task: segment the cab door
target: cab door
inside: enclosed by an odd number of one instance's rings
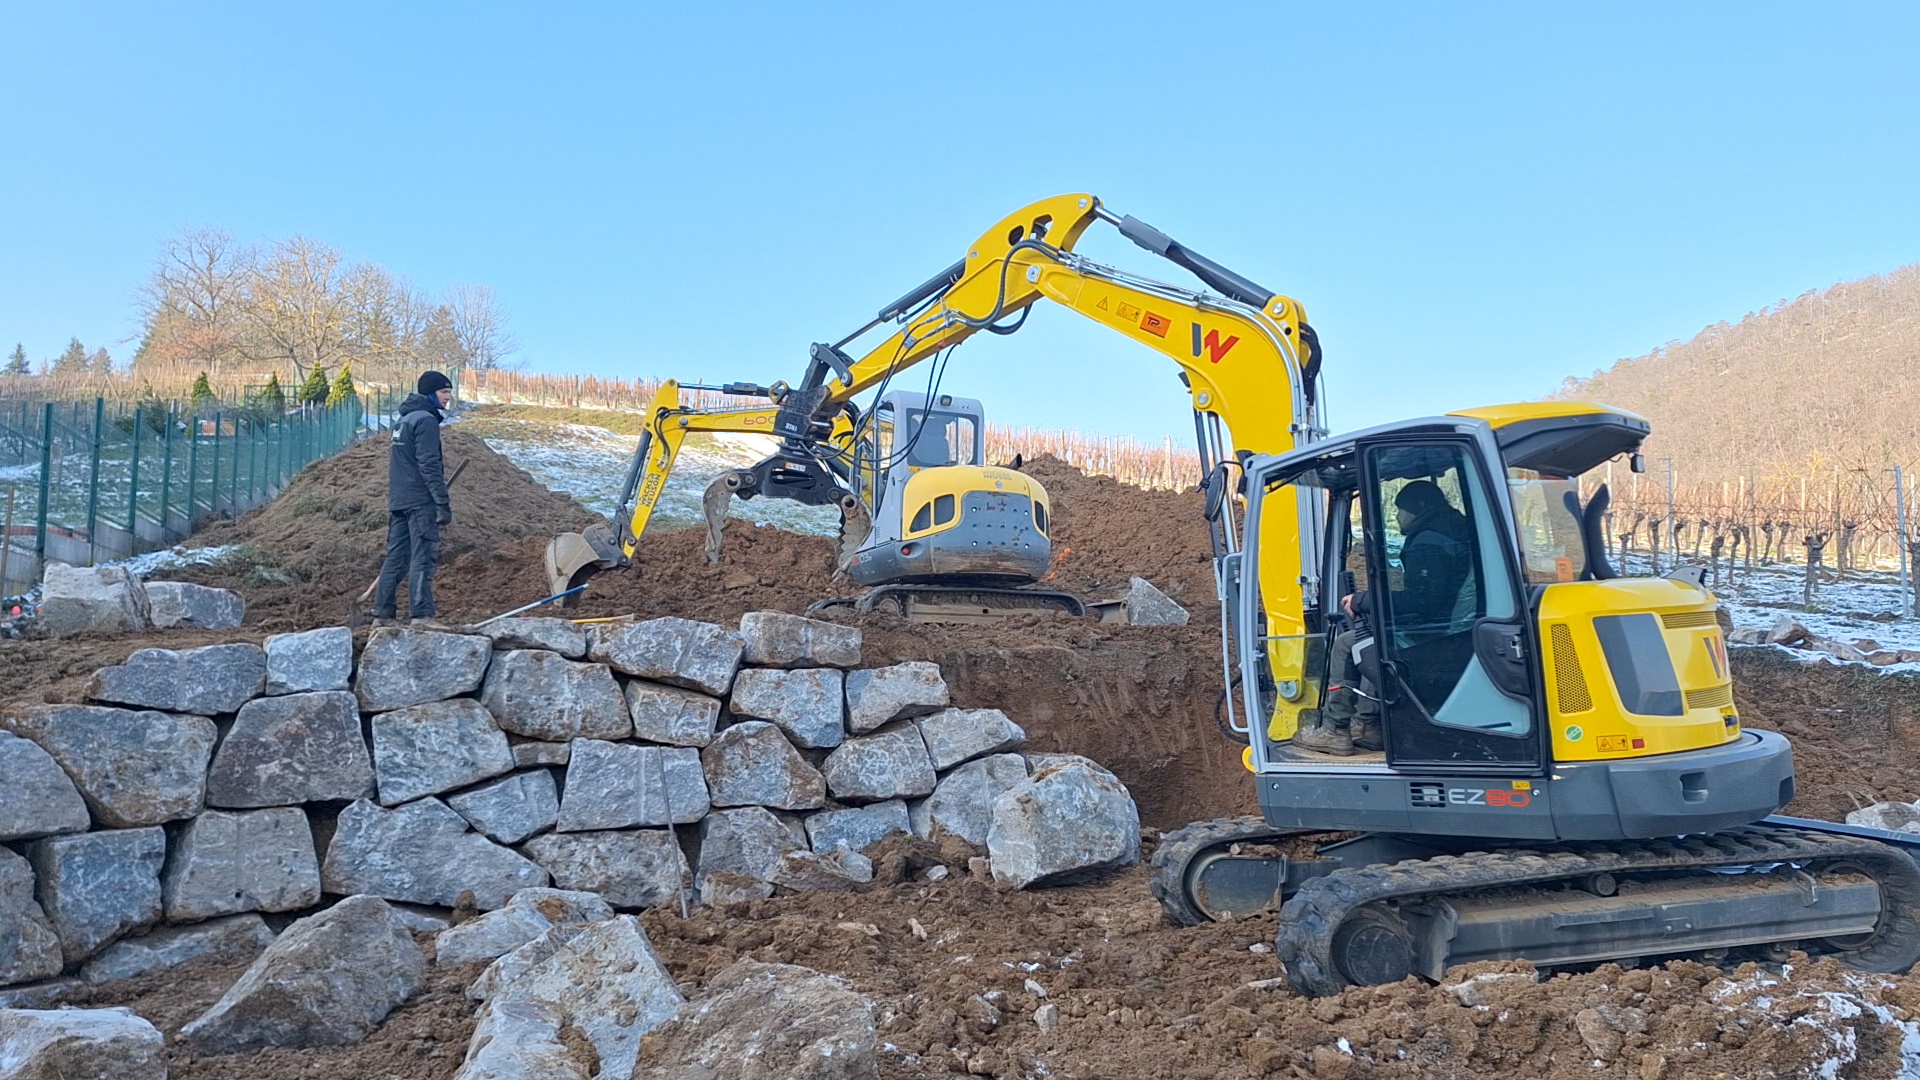
[[[1361,443],[1361,505],[1367,536],[1369,617],[1381,659],[1387,756],[1393,765],[1541,767],[1545,760],[1538,709],[1536,663],[1525,598],[1514,563],[1503,495],[1480,465],[1486,449],[1470,437],[1430,437]]]

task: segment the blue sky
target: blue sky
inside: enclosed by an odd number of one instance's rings
[[[890,299],[962,255],[967,242],[1004,214],[1042,196],[1085,189],[1306,306],[1326,346],[1331,418],[1336,429],[1546,393],[1560,382],[1799,293],[1920,260],[1920,4],[1102,5],[487,5],[35,4],[0,0],[0,347],[50,357],[73,335],[130,356],[135,292],[168,235],[210,225],[254,241],[305,233],[434,289],[471,281],[495,288],[530,369],[712,379],[798,379],[809,341],[837,339]],[[1010,423],[1149,437],[1191,437],[1184,397],[1165,362],[1060,310],[1041,307],[1017,337],[978,339],[956,352],[945,381]],[[1090,233],[1082,252],[1176,281],[1181,275],[1107,230]]]

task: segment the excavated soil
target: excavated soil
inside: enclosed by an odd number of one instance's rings
[[[1463,1077],[1508,1073],[1544,1077],[1670,1078],[1916,1075],[1897,1038],[1823,993],[1862,994],[1900,1018],[1920,1016],[1920,979],[1868,980],[1823,961],[1732,972],[1686,962],[1503,982],[1486,992],[1486,1009],[1415,981],[1310,1002],[1275,980],[1272,916],[1188,929],[1165,924],[1139,866],[1091,883],[1005,895],[968,876],[962,857],[909,844],[878,860],[884,880],[858,893],[794,895],[720,910],[648,911],[644,921],[665,963],[690,993],[738,956],[801,964],[844,976],[881,1006],[882,1076],[1123,1077]],[[1056,584],[1098,598],[1143,575],[1192,610],[1188,628],[1111,627],[1038,614],[984,628],[910,625],[884,614],[858,618],[871,664],[912,657],[939,660],[961,705],[1001,707],[1026,727],[1035,748],[1081,752],[1112,767],[1132,788],[1150,827],[1251,810],[1251,784],[1213,718],[1220,687],[1216,608],[1197,494],[1143,492],[1042,459],[1027,466],[1046,483],[1055,503]],[[247,555],[177,576],[241,590],[250,606],[242,633],[118,635],[0,643],[0,697],[72,701],[86,673],[143,646],[183,647],[339,622],[378,566],[384,518],[384,449],[368,445],[309,470],[272,506],[204,534],[199,543],[247,543]],[[1781,730],[1795,740],[1800,793],[1790,812],[1835,819],[1862,802],[1920,797],[1920,687],[1913,679],[1799,662],[1765,649],[1734,651],[1740,711],[1748,726]],[[733,523],[721,566],[706,565],[698,532],[649,535],[635,569],[596,577],[577,615],[678,615],[728,622],[755,608],[795,611],[831,591],[829,542]],[[449,459],[472,461],[456,488],[439,595],[444,619],[478,619],[539,596],[544,537],[589,517],[456,429],[448,432]],[[172,1075],[185,1080],[356,1076],[443,1080],[454,1074],[473,1023],[462,990],[474,969],[431,969],[429,987],[359,1047],[200,1059],[177,1048]],[[210,965],[94,992],[89,1004],[128,1004],[170,1032],[214,1002],[241,969]],[[938,885],[915,875],[937,860],[955,871]],[[1034,1016],[1043,1003],[1057,1008],[1058,1026],[1044,1031]],[[1856,1060],[1843,1067],[1829,1061],[1849,1037]]]

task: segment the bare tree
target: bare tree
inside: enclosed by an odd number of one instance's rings
[[[517,350],[519,344],[505,328],[505,316],[492,289],[483,285],[462,284],[454,286],[449,296],[448,305],[452,315],[453,328],[467,363],[477,369],[486,370],[497,368],[502,360]]]
[[[187,230],[167,241],[149,279],[141,288],[139,306],[147,332],[146,352],[155,359],[188,361],[214,371],[237,358],[243,315],[243,295],[255,254],[220,230]]]
[[[244,293],[245,330],[240,351],[251,361],[274,364],[290,364],[301,378],[316,365],[331,366],[348,351],[347,329],[351,310],[340,284],[344,272],[340,252],[327,245],[301,236],[277,243],[258,263],[255,272],[249,275]]]

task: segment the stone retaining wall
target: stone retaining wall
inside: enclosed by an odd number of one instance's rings
[[[781,889],[850,888],[873,878],[864,849],[893,835],[953,836],[986,849],[995,881],[1009,888],[1138,859],[1138,814],[1121,782],[1086,758],[1019,753],[1025,733],[998,709],[953,709],[938,666],[920,661],[862,670],[859,630],[779,613],[748,613],[737,630],[674,618],[582,628],[562,619],[508,619],[476,633],[375,629],[360,650],[345,627],[186,650],[145,649],[93,676],[86,703],[13,707],[0,716],[0,988],[0,999],[33,1000],[32,983],[54,990],[63,971],[96,978],[129,962],[115,952],[161,940],[115,942],[158,926],[245,917],[231,933],[257,936],[259,913],[299,913],[352,894],[422,905],[500,908],[522,888],[548,886],[591,892],[624,911],[670,902],[721,903],[769,897]]]

